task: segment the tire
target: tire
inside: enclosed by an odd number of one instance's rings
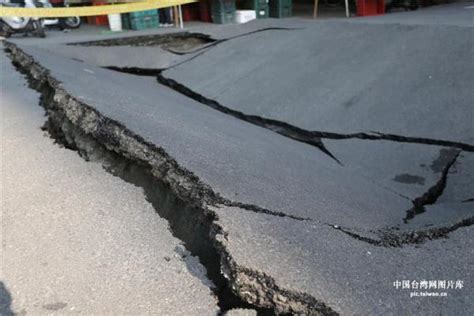
[[[61,18],[59,22],[59,27],[62,29],[75,29],[79,28],[81,24],[81,20],[79,16],[75,16],[73,17]]]
[[[43,26],[41,22],[42,21],[37,20],[35,21],[33,21],[34,33],[37,36],[41,38],[45,38],[46,36]]]

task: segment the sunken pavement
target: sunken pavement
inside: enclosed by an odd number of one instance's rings
[[[473,312],[472,285],[466,282],[473,279],[474,165],[472,25],[460,23],[404,23],[402,18],[386,24],[378,20],[305,22],[295,20],[255,22],[208,32],[186,32],[77,42],[27,45],[18,39],[4,44],[16,69],[27,75],[30,86],[41,93],[41,105],[48,113],[45,127],[56,141],[78,152],[84,159],[101,162],[110,173],[143,188],[158,214],[169,222],[173,233],[206,268],[221,308],[250,307],[262,312],[325,315],[414,313],[467,315]],[[409,298],[409,291],[394,286],[398,280],[439,280],[464,280],[466,288],[449,290],[448,297],[437,299]]]

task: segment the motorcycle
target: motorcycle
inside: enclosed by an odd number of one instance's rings
[[[31,33],[32,34],[42,38],[46,37],[43,25],[43,21],[41,18],[33,17],[0,17],[0,36],[7,38],[14,34],[18,33],[27,35]],[[25,0],[24,5],[25,8],[31,8],[42,7],[42,5],[39,1],[35,0]],[[11,3],[1,2],[0,6],[17,7],[21,6],[17,3]]]

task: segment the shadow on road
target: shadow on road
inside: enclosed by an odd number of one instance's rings
[[[14,315],[13,311],[11,309],[11,297],[10,293],[2,281],[0,281],[0,315],[3,316],[10,316]]]

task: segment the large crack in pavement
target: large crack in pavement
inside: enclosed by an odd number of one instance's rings
[[[276,216],[288,216],[284,214],[273,214],[234,201],[226,201],[189,171],[183,168],[161,148],[147,142],[121,124],[102,115],[91,106],[77,100],[61,87],[61,83],[51,76],[48,71],[36,62],[14,44],[6,43],[10,58],[17,69],[26,75],[31,87],[41,93],[40,104],[45,108],[48,118],[45,127],[56,140],[68,148],[75,150],[85,159],[100,162],[107,171],[142,188],[160,216],[168,220],[172,233],[184,242],[187,249],[200,260],[207,270],[207,275],[216,286],[214,290],[222,313],[234,307],[249,307],[256,310],[261,314],[276,313],[284,313],[318,315],[337,315],[332,309],[309,294],[287,289],[277,284],[272,277],[261,272],[242,266],[235,262],[225,245],[227,234],[222,227],[217,224],[217,215],[209,208],[224,204],[232,205],[237,203],[242,208],[257,213],[262,212]]]
[[[168,221],[173,235],[183,241],[186,248],[191,254],[198,257],[201,263],[205,266],[208,277],[216,287],[212,289],[217,298],[222,312],[235,308],[248,308],[257,309],[261,315],[269,314],[267,310],[256,307],[246,303],[239,298],[232,292],[220,271],[219,263],[220,259],[216,248],[211,246],[213,243],[211,238],[219,233],[218,228],[212,225],[215,218],[212,213],[204,211],[197,206],[192,205],[173,194],[169,186],[154,176],[153,172],[149,166],[122,156],[113,151],[106,148],[91,136],[86,134],[72,123],[59,109],[50,96],[41,100],[41,105],[47,109],[48,119],[43,128],[57,143],[77,152],[86,160],[100,163],[110,173],[127,182],[143,188],[146,197],[160,216]]]
[[[425,206],[428,205],[434,204],[443,193],[447,183],[448,175],[450,169],[455,163],[461,152],[462,151],[454,151],[452,156],[445,165],[442,170],[441,175],[438,181],[426,191],[423,195],[418,197],[412,201],[413,207],[406,212],[406,216],[403,221],[406,223],[417,215],[425,212]]]
[[[427,230],[421,230],[400,232],[400,227],[395,227],[379,230],[373,233],[380,238],[377,239],[357,233],[353,230],[336,225],[328,224],[331,227],[342,232],[351,237],[356,239],[376,246],[391,247],[400,247],[407,244],[420,244],[426,241],[443,238],[447,238],[448,234],[460,228],[470,226],[474,224],[474,215],[451,225],[432,228]],[[462,151],[454,149],[453,151],[445,150],[443,156],[444,161],[438,161],[438,164],[444,164],[438,167],[441,173],[439,180],[422,195],[412,200],[413,207],[406,211],[406,215],[403,219],[403,223],[407,224],[418,215],[426,212],[425,206],[435,204],[439,197],[442,195],[447,184],[449,171],[454,164]]]
[[[221,112],[247,122],[267,129],[294,140],[308,144],[317,148],[339,163],[338,159],[325,147],[320,137],[315,136],[306,131],[290,125],[286,123],[263,118],[258,116],[250,115],[245,114],[239,111],[234,110],[222,105],[215,100],[210,99],[171,79],[165,78],[162,74],[158,74],[157,78],[158,82],[202,104],[210,107]]]
[[[345,139],[382,140],[406,143],[413,143],[427,145],[443,146],[457,148],[469,152],[474,152],[474,146],[466,143],[451,141],[447,140],[408,136],[376,132],[360,132],[348,134],[337,133],[322,131],[306,130],[282,121],[266,118],[260,116],[247,114],[227,107],[212,99],[206,97],[181,84],[174,80],[163,76],[162,72],[168,69],[152,69],[132,67],[121,67],[109,66],[104,68],[111,70],[135,75],[156,77],[159,83],[168,87],[179,93],[184,95],[204,105],[236,118],[267,129],[294,140],[308,144],[317,148],[339,163],[342,164],[324,145],[323,139],[329,139],[340,140]],[[190,61],[186,59],[184,62]]]
[[[297,130],[297,128],[283,128],[274,124],[269,123],[270,120],[263,119],[257,116],[250,116],[238,111],[232,110],[219,104],[217,101],[206,98],[203,96],[196,93],[190,89],[182,85],[178,84],[174,81],[170,79],[165,79],[161,74],[163,70],[132,67],[121,67],[109,66],[104,68],[115,71],[141,76],[149,76],[156,77],[159,83],[163,84],[184,95],[203,104],[219,111],[255,125],[262,127],[294,140],[308,144],[317,148],[329,156],[340,164],[337,158],[328,151],[319,137],[314,137],[306,133],[302,130]]]
[[[375,232],[374,233],[379,236],[376,238],[365,236],[350,229],[335,225],[327,224],[331,227],[353,238],[375,246],[386,247],[401,247],[404,245],[417,244],[421,244],[427,241],[445,238],[448,238],[449,233],[456,231],[458,229],[474,225],[474,216],[471,216],[451,225],[433,228],[426,230],[420,230],[405,232],[399,232],[399,228],[386,229]]]
[[[368,140],[386,140],[407,143],[417,143],[427,145],[437,145],[450,146],[450,149],[446,149],[447,155],[437,163],[437,167],[441,173],[440,179],[421,196],[412,200],[413,207],[406,211],[406,217],[402,220],[406,223],[417,215],[425,212],[425,205],[434,204],[442,194],[446,185],[449,170],[452,166],[463,149],[467,151],[474,150],[471,145],[441,140],[418,138],[389,134],[374,134],[358,133],[345,135],[318,131],[308,131],[283,122],[242,113],[224,106],[214,100],[205,97],[178,83],[172,79],[165,78],[162,74],[162,70],[157,70],[142,68],[104,67],[111,70],[136,75],[157,77],[158,82],[202,104],[239,119],[270,130],[288,138],[311,145],[319,149],[341,164],[337,158],[325,148],[322,139],[326,138],[333,139],[343,139],[354,138]],[[337,225],[326,224],[354,238],[376,246],[391,247],[398,247],[411,244],[421,244],[427,241],[442,238],[447,238],[448,234],[460,228],[473,225],[473,218],[468,218],[449,226],[444,226],[426,230],[419,230],[400,233],[395,229],[382,229],[377,232],[379,239],[370,238],[356,233],[347,228],[343,228]],[[242,209],[251,210],[255,212],[291,218],[304,221],[315,221],[308,218],[303,218],[263,209],[257,206],[250,206],[235,202],[226,202],[221,203],[228,206],[236,206]]]
[[[299,141],[307,143],[319,148],[333,158],[337,160],[324,146],[322,139],[349,139],[353,138],[369,140],[384,140],[408,143],[415,143],[427,145],[434,145],[458,148],[465,151],[474,152],[474,146],[466,143],[437,139],[407,136],[375,132],[368,133],[362,132],[348,134],[344,134],[322,131],[306,130],[282,121],[276,120],[254,115],[250,115],[227,107],[214,100],[208,98],[200,94],[172,79],[164,77],[160,71],[157,76],[158,82],[205,105],[213,108],[221,112],[251,123],[271,130],[280,134]]]

